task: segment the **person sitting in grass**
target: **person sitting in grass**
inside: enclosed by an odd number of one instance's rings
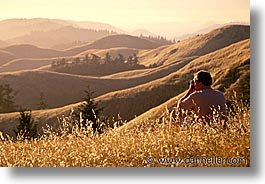
[[[226,105],[226,101],[225,97],[223,93],[217,90],[211,89],[212,82],[212,78],[210,73],[206,71],[200,71],[194,74],[194,78],[190,83],[189,88],[187,92],[183,98],[181,98],[177,106],[177,114],[179,115],[181,122],[183,122],[191,124],[200,121],[204,123],[212,123],[218,117],[222,125],[226,125],[227,117]],[[189,115],[186,114],[187,110],[189,113]],[[175,116],[176,119],[176,115],[172,115]]]

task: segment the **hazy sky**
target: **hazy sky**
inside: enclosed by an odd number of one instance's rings
[[[212,21],[217,22],[221,22],[242,21],[249,22],[250,18],[250,9],[249,0],[0,0],[0,19],[17,18],[34,18],[38,17],[47,18],[58,18],[71,20],[92,21],[108,23],[123,29],[134,29],[144,24],[167,22],[189,22],[193,21],[200,22]]]

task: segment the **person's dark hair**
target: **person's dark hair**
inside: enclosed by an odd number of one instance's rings
[[[211,86],[212,84],[212,78],[210,73],[205,71],[199,71],[199,72],[195,74],[195,80],[199,81],[197,82],[201,82],[206,86]]]

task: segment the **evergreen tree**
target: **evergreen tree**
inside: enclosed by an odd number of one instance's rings
[[[46,100],[44,96],[44,94],[42,91],[40,94],[39,104],[38,102],[37,106],[38,104],[38,109],[45,109],[49,108],[49,106],[46,102]]]
[[[0,113],[3,113],[12,112],[16,110],[17,106],[15,105],[14,98],[16,96],[17,92],[16,92],[11,88],[9,84],[3,84],[5,85],[0,85]]]
[[[107,52],[104,59],[105,63],[111,63],[112,61],[111,57],[109,53],[110,52]]]
[[[38,125],[34,124],[34,121],[31,116],[31,112],[28,113],[24,111],[22,111],[20,112],[19,123],[17,127],[17,130],[14,130],[15,135],[16,133],[17,138],[18,136],[23,139],[27,139],[36,138],[38,137],[37,126]]]
[[[123,64],[125,60],[124,56],[122,54],[118,54],[118,57],[115,58],[115,64]]]
[[[76,58],[75,59],[75,64],[80,64],[80,62],[81,62],[79,57],[78,57]]]
[[[98,64],[101,58],[98,56],[94,54],[91,54],[92,57],[91,62],[91,63],[96,64]]]
[[[136,53],[133,53],[133,60],[132,64],[135,65],[139,64],[138,63],[138,58]]]
[[[80,125],[84,127],[91,124],[92,122],[92,127],[94,132],[98,131],[99,133],[101,132],[100,127],[100,119],[99,121],[100,112],[104,109],[98,107],[98,103],[94,101],[93,97],[92,99],[93,92],[91,92],[89,87],[89,85],[87,90],[85,90],[85,94],[84,103],[81,104],[78,108],[80,120],[79,122],[81,123]],[[88,122],[89,124],[87,124]]]
[[[89,61],[89,59],[88,54],[86,54],[84,59],[84,63],[88,63]]]

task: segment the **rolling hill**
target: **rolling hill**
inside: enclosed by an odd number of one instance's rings
[[[0,50],[0,66],[4,64],[9,61],[13,60],[13,59],[17,58],[17,56],[10,52],[4,50]]]
[[[11,44],[22,44],[20,43],[27,44],[36,45],[40,47],[63,50],[78,45],[83,45],[81,44],[92,42],[109,35],[114,34],[118,34],[115,32],[111,32],[107,30],[100,30],[84,29],[78,28],[71,26],[65,26],[57,29],[54,29],[46,31],[36,31],[32,32],[29,34],[7,40],[5,41]]]
[[[132,121],[127,124],[128,127],[140,124],[147,118],[151,119],[155,122],[155,118],[160,118],[165,110],[165,106],[172,108],[180,94],[187,89],[187,82],[193,77],[193,73],[202,69],[210,71],[214,79],[213,87],[224,92],[229,100],[232,89],[245,95],[245,99],[249,99],[249,83],[250,51],[249,26],[226,26],[226,27],[215,30],[205,35],[201,35],[178,43],[174,45],[163,46],[156,49],[144,50],[139,50],[139,55],[144,54],[141,61],[147,65],[158,62],[163,63],[158,67],[119,73],[102,77],[96,77],[80,76],[42,71],[27,71],[7,73],[0,74],[0,81],[3,83],[10,83],[15,89],[22,90],[20,97],[16,100],[22,104],[27,103],[36,107],[39,98],[40,92],[44,93],[48,103],[56,102],[59,108],[55,109],[50,109],[43,111],[33,111],[34,115],[41,123],[54,122],[57,116],[67,113],[76,108],[78,104],[70,104],[79,102],[88,83],[95,92],[96,101],[100,101],[101,106],[105,107],[103,114],[106,116],[115,117],[119,114],[124,119]],[[0,114],[1,127],[12,127],[7,122],[14,122],[14,118],[17,114]],[[61,104],[68,105],[60,108]],[[41,113],[45,114],[42,119]],[[35,102],[30,102],[33,98]],[[137,119],[132,119],[137,115]]]
[[[240,25],[231,25],[213,30],[206,34],[193,37],[182,41],[170,46],[165,46],[154,49],[146,52],[146,51],[139,52],[138,56],[139,58],[140,64],[147,66],[151,64],[156,63],[159,65],[169,63],[173,61],[174,63],[175,58],[179,58],[195,56],[201,56],[222,48],[242,40],[250,38],[250,26]]]
[[[72,48],[73,49],[68,49],[67,52],[70,52],[75,54],[83,52],[90,49],[108,49],[112,48],[125,47],[139,49],[151,49],[156,48],[162,45],[162,44],[144,39],[128,35],[111,35],[113,36],[108,36],[98,40],[94,42],[93,43],[78,47]]]
[[[69,53],[62,51],[60,51],[49,49],[40,48],[33,45],[23,44],[21,45],[14,45],[2,48],[0,51],[0,72],[4,72],[17,71],[23,69],[33,69],[31,65],[35,65],[39,67],[45,65],[47,65],[47,62],[43,63],[38,61],[46,60],[48,60],[44,58],[52,58],[56,57],[61,56],[61,57],[70,55]],[[25,65],[24,66],[25,62],[30,65]]]
[[[0,73],[0,80],[1,84],[10,84],[13,89],[18,92],[16,98],[17,104],[30,109],[36,109],[39,102],[40,93],[44,93],[46,99],[48,104],[52,107],[58,107],[80,101],[84,93],[83,93],[87,86],[90,84],[91,90],[95,92],[95,96],[98,96],[108,92],[127,88],[139,85],[166,76],[172,72],[184,66],[188,62],[193,58],[188,58],[180,60],[174,64],[166,66],[162,66],[158,68],[148,69],[144,69],[138,70],[141,75],[137,75],[133,78],[125,78],[99,77],[84,76],[60,73],[47,71],[29,70],[22,71],[18,72],[12,72]],[[40,62],[51,62],[48,60],[43,60]],[[59,91],[63,91],[64,95],[60,95]],[[28,64],[25,60],[24,64]]]
[[[77,102],[81,100],[84,94],[84,90],[90,85],[92,91],[94,91],[96,96],[103,94],[110,91],[122,89],[132,85],[132,84],[127,82],[127,80],[100,79],[92,77],[63,74],[53,72],[43,71],[19,71],[21,72],[0,73],[0,78],[1,84],[9,84],[14,90],[18,92],[15,101],[24,108],[37,109],[40,97],[40,93],[43,93],[50,107],[58,107]]]
[[[16,59],[17,57],[16,55],[4,50],[0,50],[0,62],[3,61],[0,64],[0,72],[11,72],[23,70],[34,70],[38,69],[45,70],[50,70],[50,64],[54,61],[58,61],[62,59],[63,58],[67,60],[74,60],[77,58],[84,58],[86,55],[95,54],[100,57],[103,58],[105,57],[106,53],[110,54],[111,58],[116,58],[120,54],[121,54],[126,58],[127,58],[135,53],[139,53],[137,52],[140,50],[131,48],[121,47],[121,48],[101,49],[92,49],[88,50],[76,55],[72,56],[63,56],[66,55],[71,55],[66,52],[60,55],[61,54],[57,53],[62,57],[41,58],[20,58]]]
[[[78,57],[83,56],[90,53],[98,54],[101,56],[105,55],[109,51],[113,57],[121,54],[128,55],[132,53],[137,53],[139,49],[149,49],[158,47],[162,44],[159,43],[127,35],[114,35],[112,36],[108,36],[100,39],[90,44],[87,44],[83,46],[75,47],[71,49],[62,51],[41,48],[31,45],[26,44],[20,45],[14,45],[3,48],[0,50],[8,52],[16,56],[16,58],[30,58],[28,59],[19,59],[14,61],[10,60],[13,58],[3,60],[2,65],[6,65],[1,67],[0,72],[9,72],[14,71],[17,67],[17,70],[26,69],[33,69],[31,66],[36,65],[35,69],[46,66],[48,62],[43,62],[42,61],[43,65],[39,64],[35,64],[31,62],[37,62],[43,59],[39,59],[35,60],[31,58],[43,58],[64,57],[69,56]],[[24,62],[31,63],[28,68],[26,67],[29,65],[23,65],[20,61]],[[0,57],[5,57],[4,53],[0,53]],[[53,61],[49,62],[49,64]]]
[[[64,56],[65,54],[65,52],[61,51],[56,51],[56,50],[40,48],[33,45],[23,44],[19,45],[14,45],[6,47],[1,49],[2,50],[9,52],[15,55],[16,57],[21,58],[48,58],[60,56]]]
[[[85,55],[94,54],[102,58],[104,58],[107,52],[112,57],[110,58],[114,58],[118,57],[119,54],[123,55],[126,59],[127,58],[135,53],[136,55],[139,51],[139,49],[124,47],[118,47],[116,48],[100,49],[90,49],[80,53],[81,54],[77,54],[76,57],[85,57]]]
[[[14,59],[8,62],[4,62],[2,66],[0,64],[0,73],[9,72],[14,72],[22,70],[31,70],[38,69],[44,66],[51,66],[49,65],[53,62],[51,61],[57,61],[60,59],[58,58],[26,58],[22,59]]]
[[[57,41],[61,40],[61,43],[68,43],[72,40],[76,41],[84,39],[88,37],[92,38],[95,33],[88,35],[83,34],[90,34],[89,30],[96,30],[100,32],[99,30],[103,30],[111,32],[123,33],[125,32],[109,24],[97,22],[87,21],[75,21],[58,19],[36,18],[31,19],[8,19],[0,21],[0,40],[4,41],[11,44],[18,44],[27,43],[32,44],[33,42],[37,46],[51,46],[57,43],[56,42],[52,43],[52,41]],[[97,37],[93,39],[94,41],[100,37]],[[59,30],[62,34],[57,34]],[[71,33],[69,38],[69,30]],[[47,37],[47,34],[50,34],[49,37]]]
[[[44,49],[29,45],[17,45],[4,48],[2,50],[10,53],[14,55],[18,58],[25,57],[29,58],[58,57],[64,57],[68,56],[83,57],[87,54],[93,53],[103,57],[108,51],[114,59],[119,54],[123,54],[125,57],[133,53],[138,53],[139,63],[148,67],[149,66],[154,64],[161,65],[173,62],[178,58],[193,57],[197,57],[211,52],[220,49],[238,41],[250,38],[250,27],[242,25],[230,25],[216,29],[206,34],[187,39],[172,45],[167,45],[158,47],[158,43],[151,42],[147,40],[127,35],[116,35],[105,37],[94,42],[80,47],[76,47],[65,51],[59,51],[48,49]],[[2,64],[6,63],[6,65],[1,67],[0,72],[6,72],[15,71],[15,69],[35,69],[42,67],[53,62],[42,62],[43,65],[34,63],[35,59],[30,59],[27,61],[19,59],[8,63],[12,57],[8,57],[2,53],[0,53],[0,57],[7,57],[7,59],[2,60]],[[144,49],[147,47],[155,47],[155,49]],[[24,65],[25,61],[29,64],[27,68],[27,65]],[[41,59],[35,60],[40,63]],[[24,62],[20,65],[20,61]]]
[[[48,19],[34,18],[36,19],[8,19],[0,21],[0,39],[4,41],[9,39],[26,35],[34,31],[44,31],[61,28],[63,24],[51,21]]]

